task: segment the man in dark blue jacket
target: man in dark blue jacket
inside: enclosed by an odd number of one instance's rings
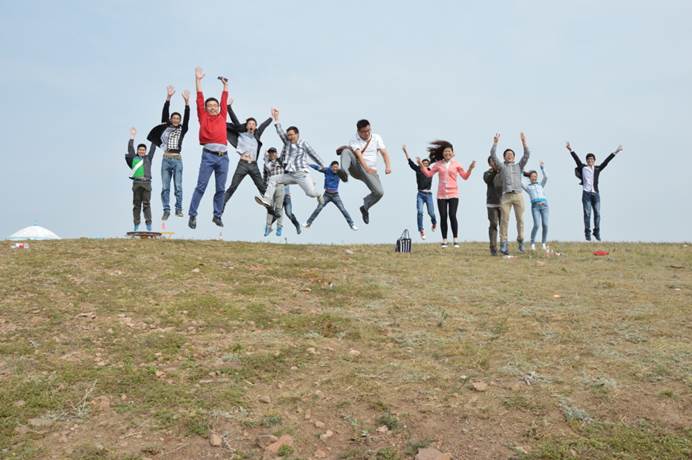
[[[310,164],[310,167],[325,174],[324,188],[325,190],[322,201],[318,205],[306,222],[305,228],[309,228],[312,223],[322,210],[329,202],[333,202],[341,212],[352,230],[358,230],[348,212],[345,208],[338,193],[340,167],[338,161],[332,161],[329,167],[324,168],[314,164]]]

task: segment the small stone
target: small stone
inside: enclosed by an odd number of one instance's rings
[[[325,423],[322,422],[318,420],[315,420],[313,423],[316,428],[320,428],[320,429],[325,427],[326,426]]]
[[[306,351],[311,354],[315,355],[317,353],[315,348],[313,347],[308,347]]]
[[[294,441],[293,437],[289,435],[282,435],[278,440],[270,444],[265,448],[265,452],[270,454],[276,456],[281,448],[281,447],[286,446],[293,447]]]
[[[320,435],[320,439],[324,441],[334,436],[334,432],[330,430],[327,430],[327,431]]]
[[[447,453],[443,453],[438,450],[434,448],[425,448],[419,450],[414,460],[452,460],[451,454]]]
[[[199,273],[200,271],[200,269],[199,268],[195,268],[191,271],[194,273]]]
[[[128,398],[126,394],[122,394],[121,393],[120,398],[122,401],[126,401]]]
[[[270,404],[271,402],[271,398],[268,396],[264,395],[259,397],[259,401],[266,404]]]
[[[110,398],[107,396],[101,396],[94,398],[91,403],[95,407],[102,411],[106,411],[106,410],[110,409]]]
[[[319,449],[315,451],[314,456],[315,458],[322,459],[327,458],[328,454],[324,451],[320,449]]]
[[[349,352],[349,355],[353,357],[356,357],[360,355],[361,353],[361,352],[355,349],[351,349]]]
[[[489,385],[484,382],[480,381],[477,382],[472,382],[472,386],[474,390],[479,392],[483,392],[487,391]]]
[[[47,417],[35,417],[37,418],[32,418],[28,420],[28,424],[33,427],[36,428],[42,428],[51,426],[53,424],[53,420]]]
[[[159,370],[155,371],[155,376],[159,378],[161,378],[166,375],[165,374],[163,371]]]
[[[381,434],[386,434],[389,430],[389,429],[386,425],[382,425],[376,429],[377,432]]]
[[[270,434],[262,434],[257,436],[256,441],[257,446],[263,449],[270,445],[271,444],[277,441],[278,439],[277,437]]]
[[[211,446],[214,447],[220,447],[222,444],[222,440],[221,436],[215,433],[211,433],[209,441]]]
[[[346,254],[351,255],[355,254],[353,253],[355,252],[350,249],[347,249],[345,250]]]
[[[561,295],[559,294],[555,294],[554,293],[553,298],[557,299],[561,298]]]
[[[24,400],[16,400],[14,404],[15,407],[22,407],[26,404]]]

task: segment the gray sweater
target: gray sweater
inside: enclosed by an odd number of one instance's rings
[[[521,193],[522,191],[522,172],[529,159],[530,154],[528,146],[524,145],[524,153],[518,163],[514,162],[506,162],[498,160],[496,153],[496,144],[493,144],[490,153],[493,159],[498,167],[501,180],[503,194],[512,192]]]

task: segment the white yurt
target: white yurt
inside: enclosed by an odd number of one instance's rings
[[[60,237],[51,231],[43,227],[34,225],[19,230],[13,234],[8,237],[8,239],[13,241],[36,240],[57,240],[61,239]]]

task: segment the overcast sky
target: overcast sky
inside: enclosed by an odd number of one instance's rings
[[[416,231],[415,177],[404,161],[400,146],[406,142],[412,152],[422,153],[428,142],[439,137],[454,143],[457,160],[465,167],[474,159],[480,165],[462,185],[459,218],[463,240],[486,240],[485,184],[481,181],[494,132],[502,132],[501,147],[520,148],[519,131],[525,130],[532,153],[529,169],[544,159],[549,178],[546,190],[551,209],[550,239],[579,241],[583,236],[580,188],[564,143],[568,139],[581,155],[593,150],[600,161],[620,143],[626,148],[601,175],[602,235],[607,240],[650,241],[690,241],[688,138],[692,117],[692,2],[686,1],[499,1],[493,2],[415,1],[199,1],[3,1],[0,19],[0,73],[2,145],[0,238],[36,222],[65,237],[119,237],[131,228],[131,184],[124,158],[130,125],[139,129],[138,142],[158,122],[167,83],[178,88],[171,109],[182,110],[181,89],[194,90],[194,66],[201,65],[208,73],[203,85],[207,96],[219,95],[220,85],[213,77],[227,74],[239,117],[267,118],[272,104],[280,107],[285,124],[295,124],[326,161],[335,158],[334,148],[354,136],[356,120],[367,117],[390,149],[394,173],[383,178],[385,197],[371,211],[371,224],[362,224],[358,210],[367,188],[355,180],[341,185],[342,199],[361,229],[352,233],[335,207],[327,207],[309,230],[297,239],[291,225],[286,227],[289,242],[350,243],[393,242],[404,228]],[[193,107],[191,126],[184,144],[184,219],[172,217],[167,228],[186,238],[215,238],[220,232],[211,222],[213,180],[201,203],[196,232],[187,228],[187,210],[196,181],[201,151],[197,139],[198,126]],[[256,191],[248,177],[227,207],[223,235],[226,240],[261,240],[265,213],[252,199]],[[154,162],[152,204],[155,229],[160,227],[160,155]],[[294,211],[303,223],[316,205],[293,186]],[[265,147],[280,145],[272,127],[263,138]],[[232,154],[228,184],[238,159]],[[528,210],[524,217],[528,232],[532,222]],[[314,174],[321,188],[323,176]]]

